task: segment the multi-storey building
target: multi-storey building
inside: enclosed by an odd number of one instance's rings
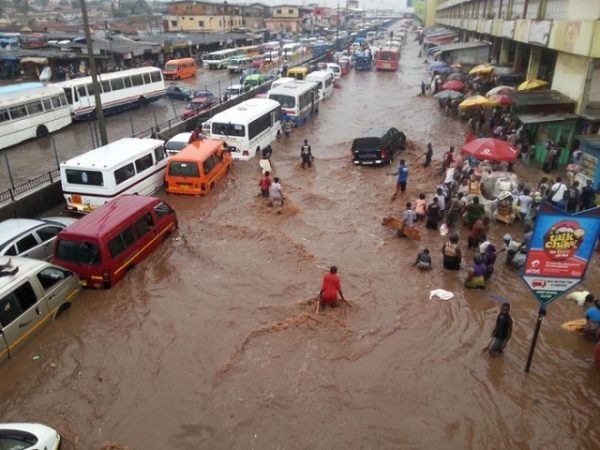
[[[512,66],[515,72],[523,72],[527,78],[542,78],[551,83],[551,87],[577,102],[576,111],[586,116],[600,118],[600,1],[596,0],[437,0],[436,23],[457,30],[463,42],[478,39],[492,41],[492,59],[499,64]]]
[[[222,3],[214,3],[203,1],[193,1],[186,0],[171,2],[168,7],[168,14],[163,17],[164,30],[174,32],[222,32],[244,27],[244,23],[240,6],[231,4],[226,1]]]
[[[266,19],[265,20],[265,25],[267,29],[277,32],[296,32],[301,31],[302,25],[301,8],[297,5],[289,5],[284,4],[271,7],[271,17]]]

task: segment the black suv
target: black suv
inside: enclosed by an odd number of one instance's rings
[[[361,135],[354,139],[352,146],[353,163],[358,165],[363,164],[373,165],[378,164],[389,164],[394,158],[395,153],[405,149],[406,141],[406,137],[404,133],[393,127],[378,127],[376,128],[370,128],[362,132]]]

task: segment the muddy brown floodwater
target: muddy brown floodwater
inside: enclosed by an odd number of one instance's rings
[[[592,367],[593,345],[560,329],[560,323],[583,316],[583,310],[563,299],[549,306],[530,375],[523,372],[538,305],[516,273],[503,267],[501,256],[486,291],[465,292],[461,284],[466,274],[441,271],[441,236],[430,231],[421,245],[401,239],[380,225],[383,216],[401,211],[403,203],[423,191],[430,193],[437,179],[434,169],[421,169],[414,160],[431,140],[438,160],[448,145],[460,145],[464,137],[463,124],[442,115],[433,99],[417,97],[420,82],[428,75],[412,39],[404,50],[399,73],[352,73],[322,106],[318,118],[275,144],[273,162],[288,200],[281,215],[269,209],[258,196],[259,162],[236,163],[230,176],[205,198],[167,196],[180,219],[180,232],[110,291],[85,291],[72,309],[45,329],[0,370],[0,411],[1,421],[39,421],[55,427],[66,436],[65,449],[96,449],[108,441],[138,449],[202,448],[221,449],[439,449],[599,449],[600,374]],[[393,204],[389,202],[395,181],[388,168],[352,167],[349,150],[351,138],[367,126],[394,125],[404,130],[414,145],[404,154],[410,166],[409,193]],[[502,357],[492,360],[483,354],[499,307],[491,293],[511,300],[515,334]],[[352,305],[315,314],[314,299],[328,265],[338,264],[344,291]],[[420,247],[431,247],[436,268],[425,275],[409,267]],[[314,169],[299,168],[299,146],[306,137],[316,157]],[[457,297],[449,301],[428,300],[429,289],[450,289]],[[520,239],[522,229],[494,223],[492,235],[496,242],[508,230]],[[598,293],[598,269],[594,263],[584,286]],[[460,230],[464,247],[467,233]]]

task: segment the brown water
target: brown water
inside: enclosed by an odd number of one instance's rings
[[[236,163],[231,175],[206,198],[168,197],[180,219],[180,236],[169,241],[109,292],[83,292],[77,305],[41,333],[0,370],[0,420],[5,421],[40,421],[59,429],[66,437],[65,449],[96,449],[108,441],[140,449],[195,448],[302,449],[465,449],[514,448],[599,449],[600,372],[592,368],[593,345],[560,329],[560,323],[583,316],[583,310],[563,299],[551,306],[544,322],[530,375],[523,372],[538,305],[516,273],[504,267],[501,256],[486,291],[463,292],[464,274],[441,271],[441,236],[429,231],[423,244],[401,240],[380,224],[383,216],[401,211],[403,203],[421,191],[430,192],[437,180],[436,170],[419,168],[414,160],[431,140],[439,158],[447,145],[461,145],[464,125],[439,113],[435,101],[416,97],[425,69],[411,40],[402,56],[400,73],[352,73],[342,81],[342,88],[323,104],[318,118],[275,144],[273,160],[288,200],[280,215],[257,198],[258,162]],[[349,158],[349,142],[362,128],[388,124],[405,130],[414,145],[405,154],[411,170],[408,195],[390,204],[395,181],[388,168],[353,167]],[[490,293],[510,299],[515,323],[513,336],[503,356],[492,361],[483,353],[499,308]],[[328,265],[337,263],[349,305],[316,314],[314,299]],[[410,267],[418,250],[425,245],[433,250],[435,269],[426,275]],[[299,146],[307,138],[317,159],[313,170],[299,168]],[[444,288],[457,294],[451,301],[428,300],[430,289]],[[521,228],[495,224],[491,235],[497,240],[508,230],[520,239]],[[598,268],[591,268],[585,286],[598,292]]]

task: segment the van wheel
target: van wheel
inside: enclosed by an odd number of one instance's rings
[[[146,101],[145,97],[140,97],[138,100],[138,106],[142,108],[146,107],[147,105],[147,99]]]
[[[62,313],[71,307],[71,303],[63,303],[58,309],[55,315],[55,319],[59,317]]]
[[[49,132],[46,126],[45,125],[41,125],[37,127],[36,133],[36,137],[39,138],[44,138],[48,136],[49,134]]]

